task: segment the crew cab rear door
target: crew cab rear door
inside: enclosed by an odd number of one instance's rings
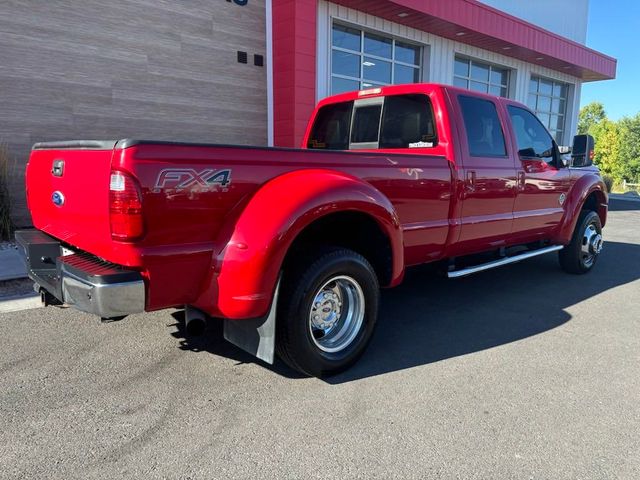
[[[385,94],[383,89],[359,92],[358,99],[320,105],[308,130],[304,144],[306,148],[318,150],[350,150],[359,163],[359,171],[353,172],[365,179],[390,199],[398,214],[404,232],[405,260],[406,265],[420,264],[442,256],[449,233],[449,216],[452,196],[452,161],[448,116],[440,89],[418,89],[413,87],[396,94]],[[382,171],[377,166],[385,166]]]
[[[505,112],[501,104],[492,97],[452,89],[453,99],[452,103],[459,135],[460,149],[462,189],[462,205],[460,217],[460,235],[452,253],[459,255],[497,248],[505,244],[511,235],[513,220],[513,210],[516,193],[516,168],[511,139],[506,123]]]

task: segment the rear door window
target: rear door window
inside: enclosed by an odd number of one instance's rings
[[[463,117],[467,137],[469,152],[471,156],[485,157],[507,157],[504,135],[495,104],[491,101],[476,97],[463,95],[459,95],[458,99]]]

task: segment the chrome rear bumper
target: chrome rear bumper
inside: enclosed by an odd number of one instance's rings
[[[43,289],[47,291],[61,302],[85,312],[97,315],[103,318],[112,318],[145,311],[145,286],[141,273],[104,261],[87,253],[78,253],[62,256],[62,247],[59,241],[37,230],[16,231],[16,241],[20,245],[30,278]]]

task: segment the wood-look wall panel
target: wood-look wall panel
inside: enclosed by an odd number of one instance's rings
[[[101,116],[125,119],[135,119],[141,122],[150,119],[157,121],[171,121],[175,119],[188,123],[201,124],[209,122],[212,108],[152,101],[114,99],[107,104],[102,104],[97,100],[91,105],[78,105],[73,108],[73,116],[80,115],[95,115],[97,111]],[[226,108],[216,107],[216,113],[222,117],[215,125],[231,125],[242,126],[246,125],[245,115],[239,116],[234,105]]]
[[[74,119],[76,130],[95,132],[101,129],[118,128],[122,126],[136,132],[134,137],[148,139],[186,141],[207,141],[200,135],[199,122],[158,120],[149,121],[142,124],[136,118],[128,118],[86,115],[77,115]],[[226,138],[232,138],[238,135],[238,127],[220,124],[210,128],[212,136],[221,136],[220,142],[224,142]],[[252,144],[251,140],[257,138],[263,134],[263,127],[242,126],[241,134],[248,144]],[[168,127],[164,130],[159,131],[163,127]]]
[[[34,142],[82,138],[110,139],[133,137],[260,145],[267,143],[266,69],[253,65],[253,54],[266,55],[265,0],[252,0],[244,7],[222,0],[5,0],[0,3],[0,141],[7,143],[14,162],[10,182],[16,223],[23,225],[30,223],[24,200],[24,168],[31,146]],[[237,50],[248,52],[248,64],[237,63]]]
[[[154,97],[161,98],[163,102],[187,105],[196,105],[211,107],[222,106],[226,104],[237,105],[238,86],[229,83],[222,78],[218,78],[213,82],[147,74],[139,76],[132,75],[127,78],[119,79],[112,82],[110,98],[118,98],[147,100]],[[243,105],[250,108],[256,107],[264,110],[264,91],[260,89],[244,89],[242,93]],[[216,96],[212,98],[209,94],[212,90],[216,90]],[[140,88],[140,82],[146,84],[143,92]]]

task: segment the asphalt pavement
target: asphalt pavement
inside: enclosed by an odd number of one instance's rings
[[[562,273],[553,254],[458,280],[438,278],[428,267],[410,271],[403,286],[383,293],[379,326],[368,352],[352,370],[326,381],[299,377],[280,363],[265,366],[222,340],[220,323],[212,322],[203,338],[185,338],[182,311],[174,310],[132,316],[121,322],[102,324],[95,318],[72,310],[49,307],[0,315],[0,478],[68,479],[121,478],[217,479],[296,478],[619,479],[640,479],[640,202],[614,201],[605,233],[606,246],[593,272],[583,277]]]

